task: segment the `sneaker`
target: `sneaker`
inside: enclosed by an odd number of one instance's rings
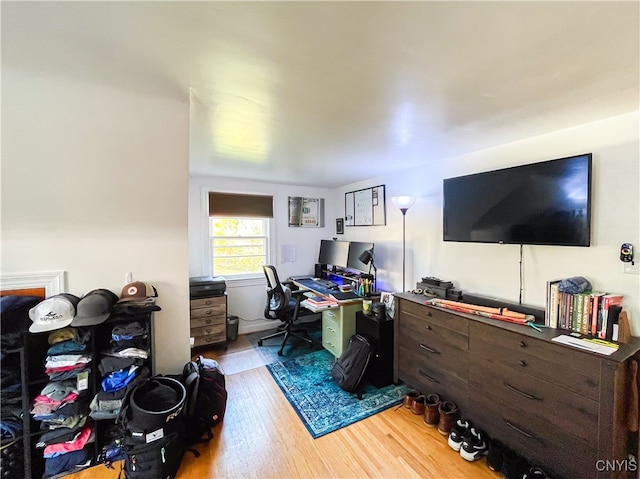
[[[487,439],[485,433],[475,427],[470,427],[468,436],[464,440],[459,451],[462,458],[470,462],[477,461],[487,454],[488,450]]]
[[[543,471],[540,467],[534,466],[529,469],[522,477],[524,479],[549,479],[549,477],[544,470]]]
[[[459,451],[466,436],[468,436],[471,427],[474,427],[470,421],[463,419],[458,419],[454,424],[449,435],[448,440],[448,444],[454,451]]]
[[[505,449],[504,443],[496,439],[491,439],[489,442],[489,447],[486,461],[488,468],[499,473],[502,469],[503,461],[503,456]]]

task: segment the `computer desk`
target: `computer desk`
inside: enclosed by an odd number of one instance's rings
[[[322,316],[322,345],[337,358],[341,356],[351,336],[355,334],[356,330],[356,312],[362,311],[362,297],[339,301],[337,306],[324,309],[317,309],[313,312],[321,312]],[[309,291],[321,296],[328,297],[332,293],[339,292],[324,287],[317,283],[311,278],[291,278],[291,281],[302,290]]]

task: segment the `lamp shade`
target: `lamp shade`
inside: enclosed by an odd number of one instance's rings
[[[359,256],[358,258],[362,263],[366,265],[367,264],[373,260],[373,253],[371,249],[367,249],[369,250],[364,250]]]
[[[404,210],[405,212],[415,203],[416,199],[414,196],[409,196],[405,195],[403,196],[395,196],[391,198],[394,205],[401,210]]]

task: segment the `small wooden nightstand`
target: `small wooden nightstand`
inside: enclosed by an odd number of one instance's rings
[[[190,301],[190,319],[191,337],[194,339],[192,347],[197,347],[222,344],[227,345],[226,323],[227,311],[227,295],[225,292],[223,295],[210,297],[198,298],[192,298]]]

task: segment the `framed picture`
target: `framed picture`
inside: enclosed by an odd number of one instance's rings
[[[374,187],[353,191],[345,193],[345,226],[369,226],[386,225],[385,189],[385,185],[379,185]]]
[[[324,198],[288,197],[289,211],[289,227],[324,227]]]
[[[381,303],[385,304],[387,314],[390,318],[394,318],[395,314],[395,304],[394,297],[393,293],[387,292],[381,292],[380,301]]]
[[[342,218],[337,218],[336,221],[336,234],[344,234],[344,219]]]

